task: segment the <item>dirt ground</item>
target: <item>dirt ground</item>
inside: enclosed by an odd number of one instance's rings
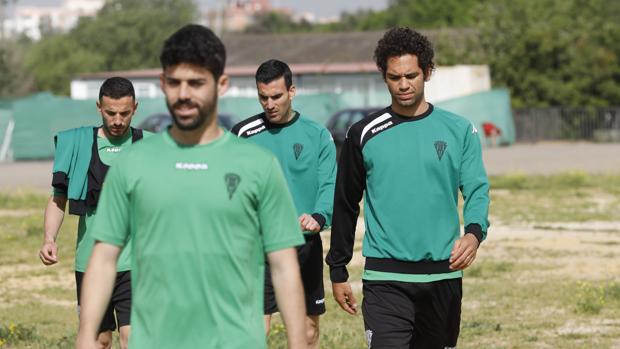
[[[587,173],[620,173],[620,143],[585,143],[548,142],[532,144],[517,144],[509,147],[485,148],[483,154],[488,175],[498,175],[517,172],[527,174],[551,174],[572,171],[583,171]],[[14,190],[26,188],[38,191],[44,191],[49,190],[51,181],[52,161],[30,161],[28,162],[0,163],[0,191]]]

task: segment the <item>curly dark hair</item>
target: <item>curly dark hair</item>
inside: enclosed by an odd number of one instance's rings
[[[202,67],[208,69],[213,75],[216,80],[223,74],[226,60],[226,50],[221,40],[209,29],[203,26],[194,24],[189,24],[179,29],[166,40],[160,57],[160,61],[164,69],[168,67],[174,66],[185,63]]]
[[[385,79],[387,67],[387,62],[390,57],[399,56],[410,54],[417,56],[420,67],[423,70],[425,78],[428,71],[434,69],[434,65],[433,61],[434,53],[432,45],[427,38],[418,32],[407,27],[399,27],[388,30],[378,42],[377,46],[374,53],[374,61]]]

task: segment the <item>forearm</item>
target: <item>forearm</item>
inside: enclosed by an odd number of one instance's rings
[[[96,338],[102,318],[110,300],[116,276],[116,260],[120,252],[120,247],[104,243],[97,242],[94,248],[83,280],[82,289],[82,293],[80,301],[80,321],[79,328],[80,336],[84,336],[88,338]]]
[[[305,317],[306,313],[304,296],[297,257],[296,249],[292,248],[272,252],[268,255],[273,285],[276,292],[276,300],[283,317],[287,332],[289,348],[306,348],[305,321]]]
[[[334,143],[329,133],[322,136],[322,144],[319,158],[318,175],[318,191],[314,209],[313,216],[321,225],[321,230],[325,226],[330,226],[332,221],[333,205],[335,185],[337,172],[336,161],[336,149]],[[320,215],[323,218],[316,217]]]
[[[51,195],[49,199],[45,210],[44,217],[44,242],[55,242],[59,231],[64,219],[64,213],[67,199],[63,196],[55,196]]]
[[[351,139],[347,139],[344,143],[339,165],[336,182],[334,197],[332,227],[330,249],[326,258],[326,262],[330,267],[330,278],[332,282],[345,282],[348,278],[348,274],[346,266],[352,257],[355,238],[355,232],[357,219],[359,215],[359,203],[362,198],[363,192],[365,188],[365,170],[361,153],[358,147],[352,143]]]

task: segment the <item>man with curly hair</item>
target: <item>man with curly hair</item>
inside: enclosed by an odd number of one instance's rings
[[[345,312],[357,314],[357,303],[349,284],[346,266],[352,257],[356,222],[359,212],[359,203],[365,190],[364,206],[365,232],[362,252],[366,259],[363,274],[363,315],[369,348],[456,348],[460,325],[463,270],[473,264],[479,244],[485,239],[488,227],[489,185],[482,159],[480,141],[475,127],[464,118],[434,106],[425,100],[424,87],[433,70],[433,49],[426,37],[409,28],[395,28],[388,31],[378,43],[374,56],[392,99],[391,106],[370,115],[350,127],[343,146],[337,174],[330,250],[326,259],[329,265],[334,297]],[[463,195],[464,235],[461,234],[458,210],[458,191]]]

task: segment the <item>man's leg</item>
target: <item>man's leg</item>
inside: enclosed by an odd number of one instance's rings
[[[272,314],[278,311],[274,288],[271,280],[271,276],[269,264],[265,262],[264,285],[264,316],[265,330],[266,336],[269,336],[270,329],[270,325]]]
[[[298,248],[298,256],[300,267],[306,302],[307,315],[306,320],[306,332],[308,347],[314,349],[320,347],[320,338],[319,321],[320,315],[326,312],[324,301],[325,297],[323,279],[323,254],[322,241],[319,233],[306,235],[306,243]]]
[[[462,287],[462,278],[435,281],[435,282],[416,284],[417,288],[416,292],[419,296],[414,298],[414,304],[416,312],[413,340],[416,348],[456,348],[457,341],[460,330]]]
[[[369,348],[410,349],[412,341],[414,326],[413,322],[415,314],[413,303],[409,297],[407,287],[409,283],[389,281],[375,281],[363,280],[363,298],[362,311],[364,320],[366,340]]]
[[[119,327],[119,337],[120,345],[121,349],[127,349],[128,347],[128,341],[130,333],[130,327],[132,326],[127,325]]]
[[[320,315],[308,315],[306,318],[306,332],[308,347],[308,349],[317,349],[320,347],[320,343],[319,339],[320,339],[319,323]]]
[[[113,332],[116,328],[116,322],[114,316],[114,310],[111,303],[110,303],[105,313],[100,326],[99,333],[97,339],[97,347],[100,349],[110,349],[112,346],[112,336]],[[82,284],[84,273],[76,271],[75,274],[77,295],[78,299],[78,312],[79,314],[80,299]]]
[[[121,349],[127,349],[130,332],[130,321],[132,297],[131,288],[131,275],[130,271],[117,272],[116,281],[111,299],[112,305],[113,305],[119,330],[120,343]]]

